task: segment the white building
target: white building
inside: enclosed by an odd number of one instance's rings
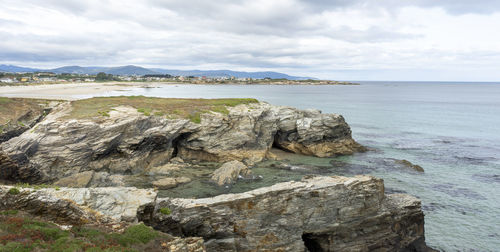
[[[17,80],[10,78],[2,78],[1,77],[0,82],[5,83],[12,83],[17,82]]]

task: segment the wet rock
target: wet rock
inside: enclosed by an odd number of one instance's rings
[[[221,167],[214,171],[211,180],[220,186],[227,185],[234,183],[238,178],[240,176],[244,178],[251,176],[251,172],[246,165],[241,162],[237,161],[231,161],[223,164]]]
[[[385,195],[383,181],[370,176],[342,177],[318,177],[310,176],[299,182],[287,182],[238,194],[226,194],[211,198],[193,199],[180,199],[168,198],[158,199],[147,223],[156,229],[176,235],[187,236],[202,236],[208,251],[303,251],[307,248],[311,251],[397,251],[416,248],[417,244],[425,246],[424,229],[424,218],[420,201],[411,196],[400,194]],[[172,211],[167,215],[160,213],[161,208],[167,208]]]
[[[155,188],[162,189],[168,189],[177,187],[178,185],[191,182],[191,179],[186,177],[178,177],[174,178],[164,178],[157,180],[152,183]]]
[[[79,173],[60,179],[54,183],[55,186],[68,187],[87,187],[90,183],[91,180],[94,175],[94,171],[87,171],[85,172]]]
[[[166,164],[161,166],[153,167],[148,170],[148,174],[153,175],[169,175],[173,173],[173,172],[180,171],[185,165],[177,163],[168,163]]]
[[[417,165],[414,164],[407,160],[403,160],[405,159],[401,160],[395,160],[395,163],[399,164],[412,169],[419,172],[424,172],[424,170],[421,166]]]
[[[164,117],[146,116],[133,108],[123,106],[114,108],[107,117],[72,119],[68,114],[73,110],[70,103],[61,104],[29,131],[0,144],[0,179],[33,183],[50,182],[85,171],[105,171],[111,174],[141,174],[149,169],[164,164],[165,160],[173,159],[172,164],[187,161],[227,162],[233,160],[245,161],[249,165],[265,159],[272,145],[291,152],[322,157],[349,154],[364,149],[351,138],[351,130],[342,116],[279,106],[273,106],[262,102],[253,104],[228,107],[228,115],[217,113],[205,113],[201,115],[201,123],[194,123],[187,119],[169,119]]]

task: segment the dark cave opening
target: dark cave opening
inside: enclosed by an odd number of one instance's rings
[[[304,242],[305,247],[306,247],[309,252],[320,252],[324,251],[321,246],[315,238],[314,240],[314,235],[312,234],[311,234],[306,233],[302,234],[302,239]]]
[[[173,149],[172,153],[171,158],[174,158],[178,156],[179,154],[179,150],[181,146],[182,145],[186,142],[188,137],[189,137],[190,133],[181,133],[180,135],[172,140],[172,147]]]

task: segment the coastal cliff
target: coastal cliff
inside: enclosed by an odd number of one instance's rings
[[[425,246],[424,227],[424,217],[419,200],[409,195],[397,194],[385,194],[383,180],[368,176],[357,176],[352,178],[342,177],[309,177],[297,182],[285,182],[243,193],[222,195],[211,198],[194,199],[158,198],[155,191],[146,189],[124,188],[48,188],[42,189],[20,188],[18,193],[12,193],[12,186],[0,186],[0,209],[16,209],[43,215],[57,223],[76,225],[83,223],[98,223],[102,225],[128,225],[139,220],[165,233],[182,237],[179,241],[203,238],[204,244],[197,243],[196,250],[203,246],[209,251],[292,251],[382,251],[432,251]]]
[[[107,97],[56,103],[21,132],[0,144],[0,179],[16,186],[0,185],[0,210],[8,214],[13,209],[60,225],[105,227],[115,231],[123,232],[140,222],[151,227],[137,227],[144,230],[155,228],[162,240],[146,241],[159,244],[154,251],[394,251],[433,251],[425,245],[424,218],[420,201],[412,196],[401,194],[385,194],[383,180],[369,176],[344,177],[306,176],[300,181],[284,182],[242,193],[190,199],[183,197],[165,197],[165,191],[181,184],[209,183],[220,188],[229,188],[240,179],[251,183],[259,177],[253,175],[252,168],[258,162],[275,157],[270,148],[278,148],[287,152],[320,157],[352,154],[365,149],[352,139],[350,127],[340,115],[324,114],[317,110],[301,110],[289,107],[276,106],[250,99],[166,99],[142,97]],[[160,174],[146,189],[130,188],[126,178],[136,174]],[[223,163],[215,171],[206,170],[201,161]],[[203,170],[201,175],[184,177],[189,169]]]
[[[223,162],[237,159],[251,165],[269,156],[270,147],[274,147],[297,153],[322,157],[351,154],[364,149],[352,139],[350,127],[339,114],[324,114],[317,110],[300,110],[288,107],[276,106],[250,99],[240,100],[236,99],[214,100],[167,99],[138,97],[97,98],[61,104],[34,126],[20,135],[5,142],[0,145],[0,168],[2,179],[34,183],[49,182],[87,171],[97,171],[112,174],[136,174],[153,167],[163,165],[176,156],[185,160]]]

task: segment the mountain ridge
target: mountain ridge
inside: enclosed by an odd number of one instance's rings
[[[292,76],[284,73],[269,71],[245,72],[247,71],[219,70],[184,70],[155,68],[146,68],[133,65],[129,65],[113,67],[108,67],[90,66],[86,67],[78,66],[66,66],[50,69],[32,68],[10,65],[0,64],[0,72],[16,73],[21,72],[25,73],[45,71],[48,72],[52,72],[60,74],[64,73],[75,74],[96,74],[100,72],[116,75],[136,75],[159,74],[169,74],[175,76],[192,76],[199,77],[203,76],[212,77],[225,77],[248,78],[261,79],[265,78],[278,79],[301,80],[310,79],[317,79],[310,77]]]

